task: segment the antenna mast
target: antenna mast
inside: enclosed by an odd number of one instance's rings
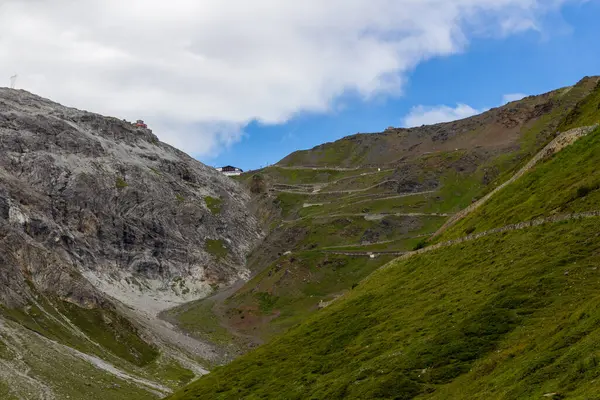
[[[13,89],[15,88],[16,83],[18,76],[16,73],[15,75],[11,76],[10,79],[11,84],[10,88]]]

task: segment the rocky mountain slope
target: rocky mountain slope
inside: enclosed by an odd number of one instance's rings
[[[0,359],[15,371],[9,378],[0,373],[0,380],[10,379],[8,392],[20,397],[23,393],[11,391],[33,380],[45,387],[45,398],[64,398],[52,379],[40,371],[29,373],[22,340],[33,331],[42,348],[45,339],[67,348],[136,367],[149,367],[168,350],[175,358],[213,357],[205,346],[173,331],[169,325],[156,319],[158,311],[205,296],[217,288],[249,277],[244,258],[262,236],[257,219],[249,212],[249,195],[237,183],[162,142],[149,130],[135,127],[128,122],[62,106],[24,91],[0,89],[0,288],[0,350],[7,346],[7,352],[0,351]],[[69,398],[88,398],[71,393]]]
[[[362,154],[361,159],[350,159],[343,152],[352,137],[285,158],[280,164],[240,179],[255,192],[257,204],[273,204],[276,216],[271,215],[272,228],[263,245],[251,255],[249,265],[259,273],[225,301],[205,300],[187,305],[181,316],[207,318],[211,311],[231,330],[267,339],[267,343],[177,393],[172,399],[214,398],[219,399],[252,398],[379,398],[383,399],[436,398],[592,398],[597,392],[598,324],[597,301],[598,215],[600,136],[600,79],[595,77],[549,94],[525,99],[469,120],[412,130],[448,133],[433,147],[416,147],[390,162],[366,163],[378,140],[393,140],[394,132],[358,136],[363,143],[348,154]],[[515,114],[525,109],[517,125],[496,131],[496,140],[476,137],[493,129],[485,124],[478,133],[468,129],[457,133],[455,128],[489,119],[494,127],[499,115]],[[423,143],[436,142],[425,136]]]

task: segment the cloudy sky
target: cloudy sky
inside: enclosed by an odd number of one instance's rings
[[[390,126],[411,126],[463,118],[523,96],[574,83],[586,74],[600,74],[600,55],[597,51],[599,0],[307,0],[301,1],[267,0],[0,0],[0,80],[18,73],[17,86],[68,105],[131,120],[144,118],[162,140],[175,145],[210,165],[233,164],[248,169],[277,161],[289,152],[358,132],[378,131]]]

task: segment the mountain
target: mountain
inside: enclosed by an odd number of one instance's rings
[[[0,392],[2,398],[148,398],[151,392],[161,396],[191,377],[222,357],[211,345],[191,339],[156,317],[161,310],[208,295],[218,288],[249,277],[244,257],[263,237],[258,220],[248,212],[251,196],[232,180],[158,140],[151,131],[121,120],[66,107],[23,91],[0,89],[0,290]],[[56,371],[56,365],[64,365],[65,371]]]
[[[531,96],[488,111],[473,117],[457,121],[406,129],[389,127],[385,132],[377,133],[352,135],[332,143],[327,143],[308,150],[294,152],[280,161],[275,165],[285,167],[343,167],[350,168],[387,165],[410,161],[429,153],[454,151],[458,149],[477,149],[481,152],[496,154],[512,150],[516,147],[522,147],[523,136],[530,136],[532,141],[541,142],[548,139],[554,132],[564,116],[598,84],[598,77],[586,77],[575,85],[537,96]]]
[[[276,165],[234,178],[226,177],[157,139],[151,130],[117,119],[66,107],[23,91],[0,90],[0,399],[142,399],[162,397],[176,391],[172,398],[540,398],[586,398],[597,392],[597,253],[598,188],[600,77],[588,77],[573,86],[514,102],[463,121],[353,136],[290,155]]]
[[[466,120],[407,130],[391,129],[383,133],[357,135],[290,155],[274,166],[239,178],[254,194],[254,204],[270,210],[262,218],[272,226],[263,244],[251,253],[248,264],[256,276],[224,300],[213,298],[186,305],[178,317],[217,318],[228,330],[221,337],[234,333],[252,336],[266,343],[178,391],[171,399],[284,398],[288,399],[535,398],[593,398],[598,392],[598,342],[600,338],[597,285],[600,244],[598,232],[600,177],[597,167],[600,157],[600,78],[591,76],[571,87],[518,101]],[[200,338],[206,332],[191,324]]]
[[[243,353],[259,344],[267,342],[338,298],[375,270],[403,253],[425,245],[429,238],[457,214],[488,194],[512,176],[562,131],[583,124],[592,124],[596,103],[592,101],[599,92],[600,77],[586,77],[575,85],[521,100],[464,120],[409,129],[389,129],[382,133],[356,135],[306,151],[293,153],[274,166],[242,175],[239,180],[253,195],[252,207],[264,226],[269,226],[267,237],[249,256],[248,263],[254,278],[226,294],[222,293],[169,311],[168,319],[197,338],[226,345],[230,352]]]

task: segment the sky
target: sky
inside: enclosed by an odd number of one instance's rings
[[[290,153],[359,132],[378,132],[390,127],[410,127],[468,117],[513,100],[574,84],[586,75],[600,75],[600,54],[598,50],[600,0],[305,0],[301,2],[273,0],[0,0],[0,85],[10,85],[9,77],[19,74],[15,86],[70,106],[130,120],[144,119],[160,139],[179,148],[210,166],[233,165],[248,170],[274,163]]]

